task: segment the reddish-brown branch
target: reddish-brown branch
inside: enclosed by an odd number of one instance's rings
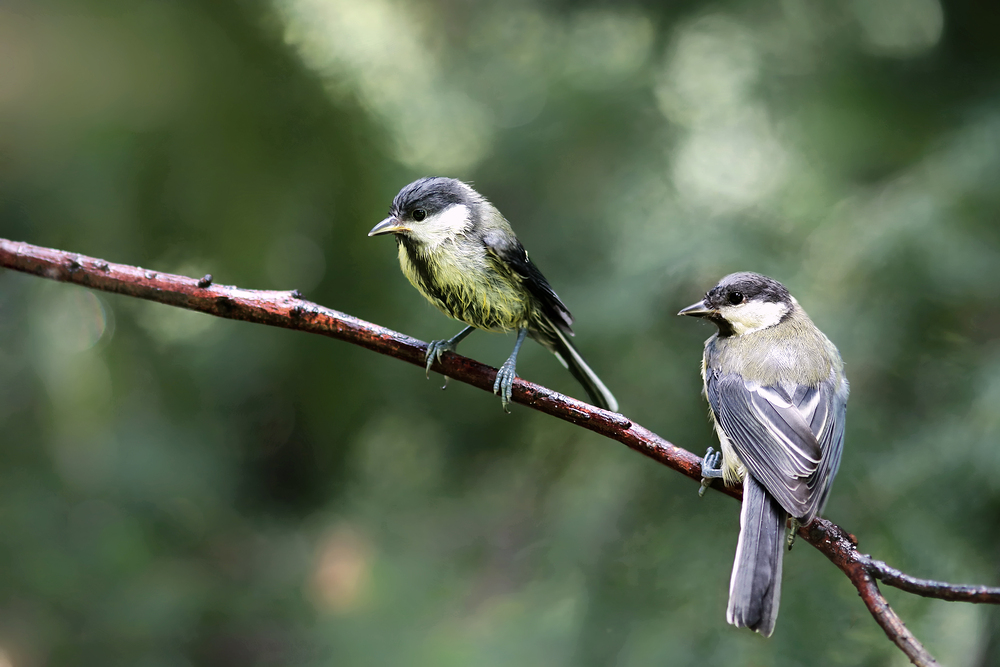
[[[950,601],[977,603],[1000,604],[1000,588],[969,585],[959,585],[924,579],[915,578],[889,566],[882,561],[870,559],[867,565],[872,575],[886,584],[907,592],[922,596]]]
[[[0,239],[0,266],[104,291],[136,297],[236,320],[242,320],[320,334],[353,343],[374,351],[424,367],[425,343],[388,329],[302,299],[296,292],[250,290],[212,283],[209,276],[199,279],[173,275],[45,248]],[[619,414],[604,410],[516,377],[513,387],[513,400],[614,439],[694,479],[700,479],[701,458],[674,445]],[[491,392],[497,370],[454,353],[447,353],[432,367],[436,372]],[[729,494],[739,497],[738,491]]]
[[[348,342],[423,367],[426,344],[402,334],[302,299],[297,292],[261,291],[214,284],[209,275],[199,279],[168,274],[18,242],[0,239],[0,266],[64,282],[68,282],[103,291],[132,296],[236,320],[242,320],[320,334]],[[886,634],[917,665],[937,665],[933,658],[912,635],[879,592],[875,578],[915,594],[949,600],[1000,604],[1000,589],[918,580],[858,552],[855,538],[832,522],[818,519],[799,530],[799,534],[845,572]],[[675,445],[621,415],[597,408],[517,377],[513,386],[513,401],[583,427],[617,441],[699,482],[701,458]],[[456,354],[447,352],[432,370],[490,392],[497,370]],[[715,485],[717,490],[740,499],[740,489]]]
[[[909,630],[888,603],[881,593],[875,580],[870,556],[858,552],[856,539],[837,525],[825,519],[817,518],[808,525],[800,528],[799,534],[816,547],[846,574],[858,591],[860,596],[874,618],[888,636],[909,658],[914,665],[929,667],[939,665],[936,661]]]

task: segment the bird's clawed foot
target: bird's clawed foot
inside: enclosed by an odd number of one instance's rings
[[[513,350],[511,354],[498,371],[494,384],[493,390],[494,394],[500,395],[504,412],[510,413],[507,407],[511,399],[513,382],[516,377],[515,367],[519,350],[524,341],[527,334],[527,328],[521,328],[518,332],[518,336]]]
[[[446,352],[454,352],[457,347],[457,343],[453,343],[451,338],[447,340],[433,340],[428,344],[425,359],[426,364],[425,369],[425,373],[428,379],[431,367],[436,361],[440,361],[442,355]]]
[[[511,399],[513,382],[516,376],[514,359],[508,359],[499,369],[494,383],[493,392],[501,397],[502,405],[505,412],[510,413],[507,407]]]
[[[706,490],[711,484],[713,479],[723,478],[722,467],[722,455],[721,451],[716,451],[711,447],[709,447],[702,461],[701,471],[702,475],[701,486],[699,490],[699,496],[702,496]]]
[[[428,380],[431,367],[435,361],[439,361],[444,352],[455,352],[459,343],[472,332],[474,328],[472,326],[468,326],[450,339],[444,340],[433,340],[428,344],[425,356],[425,373]],[[447,384],[447,377],[445,377],[445,384],[442,389],[446,388]]]
[[[794,544],[798,529],[803,525],[798,519],[799,518],[792,517],[790,521],[790,529],[787,538],[787,549],[791,550]]]

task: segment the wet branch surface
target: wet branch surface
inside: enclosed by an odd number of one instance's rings
[[[135,297],[227,318],[315,333],[351,343],[423,367],[426,344],[408,336],[302,299],[296,291],[260,291],[215,284],[210,277],[190,278],[127,265],[113,264],[97,258],[0,239],[0,266],[62,282],[68,282],[98,290]],[[907,628],[882,595],[876,580],[914,594],[951,601],[1000,604],[1000,588],[951,584],[912,577],[858,551],[856,538],[833,522],[820,518],[799,529],[799,535],[819,550],[848,576],[875,620],[915,665],[925,666],[938,664]],[[673,444],[623,416],[593,406],[516,377],[511,400],[606,436],[698,482],[702,458]],[[432,369],[448,377],[491,392],[497,370],[454,353],[445,353]],[[739,500],[740,489],[714,485],[715,489]]]

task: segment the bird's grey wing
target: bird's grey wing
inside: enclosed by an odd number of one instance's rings
[[[717,421],[748,470],[779,502],[792,516],[811,519],[824,499],[838,462],[843,436],[843,406],[838,407],[832,379],[815,387],[798,385],[786,386],[764,386],[746,381],[738,375],[709,372],[706,378],[706,392]]]
[[[828,497],[833,480],[839,468],[843,445],[846,421],[847,389],[846,380],[839,384],[831,382],[820,385],[827,394],[822,403],[826,408],[826,413],[821,415],[818,409],[812,420],[812,430],[817,433],[823,453],[823,459],[818,470],[810,480],[809,485],[814,495],[814,502],[811,508],[813,516],[821,513]]]
[[[483,241],[489,256],[498,263],[500,269],[512,271],[522,282],[529,292],[541,305],[542,312],[553,324],[566,333],[572,335],[571,326],[573,319],[569,311],[543,275],[528,257],[527,253],[517,238],[494,231],[484,234]]]

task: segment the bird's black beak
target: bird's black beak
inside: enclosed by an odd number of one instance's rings
[[[391,233],[397,233],[410,231],[409,227],[405,226],[399,219],[394,216],[390,216],[382,221],[372,228],[368,234],[369,237]]]
[[[676,314],[680,315],[684,315],[696,317],[706,317],[715,313],[715,310],[707,306],[704,300],[702,300],[683,309]]]

